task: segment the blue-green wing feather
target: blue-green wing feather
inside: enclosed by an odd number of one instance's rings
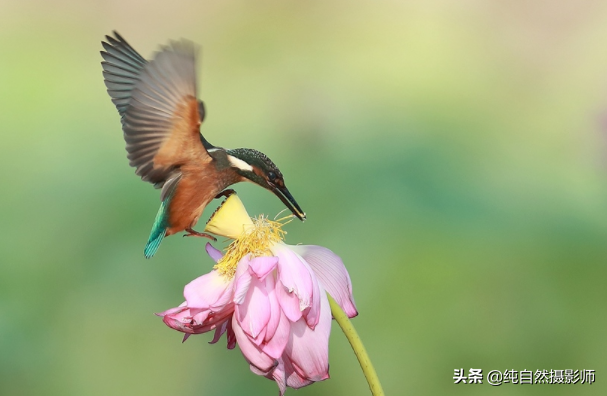
[[[169,206],[174,194],[180,177],[178,177],[166,183],[163,192],[164,199],[161,201],[161,205],[156,216],[148,241],[144,249],[144,254],[146,258],[150,258],[154,256],[166,234],[166,231],[169,226]]]

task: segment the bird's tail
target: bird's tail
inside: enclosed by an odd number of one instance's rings
[[[144,254],[147,259],[151,258],[157,251],[160,245],[166,234],[166,227],[157,227],[155,223],[151,233],[148,241],[144,249]]]
[[[169,214],[168,207],[173,194],[169,194],[162,202],[155,219],[148,241],[144,249],[144,254],[146,258],[150,258],[154,256],[166,234],[167,229],[169,225]]]

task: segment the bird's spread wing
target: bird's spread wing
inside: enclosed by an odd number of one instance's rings
[[[148,62],[121,36],[114,31],[114,37],[106,36],[107,42],[102,42],[105,51],[101,51],[104,80],[109,94],[121,117],[130,164],[137,168],[136,173],[162,190],[161,201],[167,194],[169,189],[177,183],[181,175],[179,167],[189,160],[195,157],[202,161],[211,160],[206,151],[214,147],[199,132],[199,127],[205,116],[204,103],[196,99],[195,49],[193,44],[186,41],[173,43],[156,54],[154,60]]]
[[[131,92],[129,103],[124,113],[123,128],[130,164],[136,168],[136,172],[144,180],[161,187],[168,180],[174,179],[179,175],[181,167],[188,164],[203,164],[212,160],[202,143],[199,131],[201,119],[196,93],[195,46],[190,42],[183,40],[179,42],[173,42],[155,55],[153,60],[144,65]]]
[[[119,113],[122,121],[131,98],[131,94],[135,84],[139,81],[141,73],[147,63],[148,62],[123,39],[117,32],[113,32],[116,37],[106,36],[107,42],[101,42],[105,50],[100,52],[104,60],[102,63],[104,80],[109,94]]]
[[[110,36],[106,36],[107,42],[101,41],[105,51],[100,51],[104,60],[102,63],[104,80],[109,94],[116,106],[121,117],[123,117],[131,97],[131,92],[136,83],[140,79],[140,75],[147,62],[120,34],[114,31],[115,37]],[[200,121],[203,122],[206,114],[204,103],[198,99]],[[214,146],[207,142],[210,147]]]

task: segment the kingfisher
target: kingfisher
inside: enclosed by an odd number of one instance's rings
[[[282,174],[276,165],[264,154],[257,150],[245,148],[228,149],[212,145],[200,132],[200,127],[205,118],[205,106],[197,95],[196,66],[196,46],[188,40],[172,41],[155,53],[150,61],[145,60],[123,37],[114,31],[113,36],[106,36],[106,41],[102,41],[103,75],[107,90],[119,113],[130,166],[136,168],[136,174],[159,189],[161,203],[144,251],[145,258],[150,258],[156,253],[164,237],[183,231],[188,232],[184,236],[214,237],[193,229],[206,206],[214,199],[230,195],[234,191],[226,188],[231,185],[243,181],[252,182],[274,193],[296,217],[303,221],[306,216],[287,188]]]

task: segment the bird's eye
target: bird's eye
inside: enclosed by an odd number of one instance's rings
[[[274,181],[276,179],[276,175],[273,171],[269,171],[271,172],[268,172],[268,178],[270,181]]]

